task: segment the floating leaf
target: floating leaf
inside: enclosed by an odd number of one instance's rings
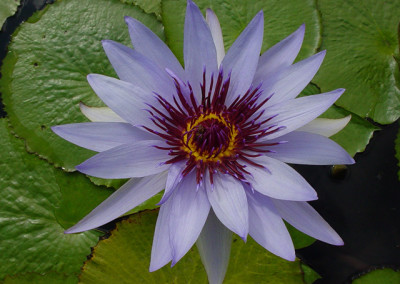
[[[308,266],[302,263],[301,266],[301,268],[304,274],[303,278],[304,282],[304,283],[308,284],[312,284],[318,279],[322,277],[315,271]]]
[[[3,25],[6,19],[11,16],[15,13],[20,2],[19,0],[1,0],[0,3],[0,30]]]
[[[80,276],[81,283],[152,283],[207,283],[207,277],[198,253],[195,249],[190,250],[187,255],[172,268],[167,266],[155,272],[148,272],[153,234],[158,211],[146,211],[132,216],[128,219],[119,223],[109,238],[101,241],[94,249],[92,258],[87,261]],[[301,282],[302,277],[298,261],[292,262],[286,261],[269,253],[250,238],[245,245],[239,238],[235,237],[233,242],[229,267],[224,283],[297,283]]]
[[[70,195],[79,195],[82,189],[86,194],[90,191],[84,187],[90,186],[96,187],[82,175],[77,176],[73,179],[62,171],[54,168],[46,162],[33,155],[26,153],[23,141],[16,138],[8,132],[5,119],[0,119],[0,144],[2,148],[0,155],[0,261],[0,280],[8,274],[13,274],[27,272],[45,273],[51,270],[58,272],[75,275],[79,273],[82,264],[91,251],[90,247],[97,243],[99,234],[93,231],[74,235],[65,235],[62,224],[68,221],[75,222],[83,216],[87,207],[84,203],[90,203],[95,206],[94,202],[100,202],[101,194],[95,195],[89,195],[91,199],[74,200],[74,204],[81,206],[78,213],[72,216],[66,214],[67,210],[62,210],[62,205],[69,202],[65,199],[65,193],[68,189]],[[74,209],[68,208],[68,212]]]
[[[345,117],[352,114],[351,120],[346,127],[336,134],[330,137],[333,140],[343,147],[348,153],[352,156],[359,152],[363,152],[373,135],[374,131],[379,130],[379,128],[375,126],[368,121],[362,118],[355,114],[336,106],[333,106],[327,110],[321,117],[328,118],[336,118],[334,119]]]
[[[317,75],[313,80],[324,92],[339,87],[345,88],[347,92],[337,101],[338,105],[362,117],[369,117],[379,123],[386,124],[394,122],[400,115],[399,66],[395,59],[399,52],[399,47],[397,35],[397,27],[399,23],[398,13],[393,11],[400,11],[400,1],[378,1],[370,0],[361,2],[356,0],[337,1],[321,0],[317,2],[322,16],[323,34],[321,49],[327,49],[327,55]]]
[[[353,281],[352,283],[355,284],[396,284],[400,283],[400,272],[392,270],[392,269],[387,268],[385,269],[378,269],[368,273]]]
[[[141,8],[147,13],[152,13],[156,14],[159,19],[161,16],[161,0],[121,0],[121,2],[128,4],[132,4],[137,5]]]
[[[320,23],[315,1],[307,0],[265,0],[247,1],[235,0],[231,1],[217,0],[199,0],[195,2],[204,12],[206,8],[212,8],[217,15],[221,25],[226,50],[230,46],[260,9],[264,11],[264,38],[262,51],[264,51],[296,30],[302,23],[306,23],[306,31],[305,38],[299,58],[304,58],[314,54],[320,41]],[[164,0],[162,3],[162,21],[165,27],[165,31],[167,42],[174,54],[183,62],[183,28],[186,5],[186,0]]]
[[[87,121],[80,111],[79,106],[80,100],[89,105],[98,106],[102,104],[100,100],[91,89],[86,79],[87,74],[94,73],[116,76],[101,46],[101,39],[111,39],[130,46],[128,30],[124,21],[124,16],[131,16],[140,20],[160,36],[162,36],[162,26],[153,15],[146,14],[139,8],[132,5],[123,4],[117,0],[70,0],[57,2],[48,6],[45,10],[34,15],[30,22],[23,23],[19,29],[13,36],[12,42],[9,47],[9,52],[3,64],[0,86],[6,110],[17,135],[25,139],[29,150],[38,154],[52,163],[69,171],[73,171],[75,166],[94,154],[94,152],[80,148],[64,140],[53,133],[49,127],[56,125]]]
[[[31,283],[38,284],[73,284],[78,283],[78,277],[54,272],[48,272],[50,273],[43,274],[33,273],[29,273],[19,274],[11,276],[7,276],[4,280],[3,284],[33,284]]]

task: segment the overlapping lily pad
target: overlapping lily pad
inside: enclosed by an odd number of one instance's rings
[[[324,91],[334,89],[340,86],[347,90],[337,103],[340,106],[363,117],[371,117],[374,121],[384,124],[394,122],[400,115],[399,66],[394,58],[399,55],[399,44],[397,32],[399,21],[398,13],[394,12],[400,10],[400,1],[378,1],[370,0],[361,2],[356,0],[338,1],[321,0],[317,2],[321,13],[323,30],[321,49],[327,49],[327,54],[325,60],[319,72],[314,80]]]
[[[17,32],[13,36],[8,55],[4,61],[0,85],[4,103],[11,122],[17,135],[27,140],[27,148],[44,158],[68,171],[74,170],[74,166],[80,163],[95,153],[69,143],[52,133],[50,127],[54,125],[87,121],[79,109],[79,102],[82,101],[89,105],[101,105],[100,101],[91,89],[86,80],[87,73],[95,73],[116,76],[101,46],[101,39],[112,39],[130,46],[130,41],[127,28],[124,21],[124,16],[131,16],[140,20],[162,37],[162,25],[157,21],[156,16],[147,14],[141,9],[133,5],[124,4],[117,0],[71,0],[57,2],[47,6],[45,10],[33,16],[29,22],[23,23]]]
[[[218,0],[212,1],[204,0],[200,0],[195,2],[204,12],[207,7],[213,9],[217,15],[220,22],[224,38],[225,49],[229,48],[240,33],[260,10],[264,10],[264,38],[262,51],[264,51],[293,32],[302,24],[306,23],[306,34],[302,49],[298,58],[304,58],[315,53],[320,41],[320,23],[315,1],[309,0],[285,0],[281,1],[277,0],[266,0],[246,1],[236,0],[230,1]],[[162,21],[165,27],[165,32],[168,44],[172,50],[183,63],[183,28],[186,5],[186,0],[164,0],[162,3]]]
[[[45,274],[33,273],[27,273],[19,274],[12,276],[7,276],[1,284],[33,284],[31,283],[38,284],[74,284],[79,282],[76,276],[63,274],[63,273],[50,272]]]
[[[161,0],[121,0],[121,2],[128,4],[138,5],[140,7],[147,13],[154,13],[159,19],[161,16]]]
[[[80,276],[81,283],[171,283],[207,283],[207,277],[196,248],[192,250],[172,268],[167,266],[153,273],[148,272],[152,239],[157,215],[157,211],[147,211],[135,215],[119,223],[109,238],[101,241],[94,249],[92,258],[86,263]],[[300,283],[302,278],[299,261],[289,262],[271,254],[250,239],[245,245],[239,238],[235,238],[232,247],[230,263],[224,283]]]
[[[23,141],[14,137],[6,128],[6,119],[0,119],[0,144],[2,148],[0,155],[0,255],[0,279],[4,279],[5,275],[29,272],[43,273],[53,271],[73,275],[79,273],[82,264],[91,251],[90,247],[97,243],[99,234],[93,231],[74,235],[64,235],[65,225],[76,222],[92,208],[109,194],[109,190],[96,188],[84,175],[79,175],[72,178],[34,155],[26,153]],[[79,206],[79,212],[74,213],[74,206]],[[79,198],[83,194],[90,194],[86,198]],[[73,199],[73,203],[68,203],[69,199]],[[91,193],[91,189],[97,191]]]
[[[378,269],[370,272],[353,281],[353,284],[395,284],[400,283],[400,272],[392,270],[392,269],[387,268],[385,269]]]
[[[20,2],[19,0],[3,0],[1,1],[0,2],[0,30],[3,25],[6,19],[11,16],[15,13]]]

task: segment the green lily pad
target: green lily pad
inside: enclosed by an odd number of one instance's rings
[[[167,266],[155,272],[148,272],[153,234],[158,211],[154,210],[136,214],[119,223],[108,239],[100,241],[93,251],[92,258],[85,263],[80,276],[81,283],[161,283],[207,283],[207,277],[198,253],[193,247],[173,268]],[[300,283],[302,278],[299,262],[288,262],[269,253],[250,238],[245,245],[239,238],[235,237],[232,246],[230,263],[224,283]]]
[[[163,35],[162,26],[155,15],[144,14],[143,10],[133,5],[126,5],[117,0],[70,0],[68,1],[58,1],[32,17],[30,22],[24,22],[13,36],[9,49],[10,50],[3,64],[2,72],[3,76],[0,81],[0,89],[3,94],[3,101],[11,122],[16,134],[26,140],[28,149],[56,166],[61,167],[67,171],[74,171],[74,166],[93,156],[94,152],[76,146],[64,140],[53,133],[49,127],[56,125],[88,121],[81,113],[79,109],[80,101],[92,106],[99,106],[103,104],[92,90],[87,82],[86,77],[89,73],[98,73],[112,76],[116,76],[101,46],[101,39],[111,39],[130,46],[128,30],[124,21],[124,16],[131,16],[141,21],[162,37]]]
[[[318,273],[308,266],[302,263],[301,266],[301,268],[303,272],[304,273],[303,278],[304,283],[308,284],[312,284],[318,279],[322,277],[318,274]]]
[[[133,4],[138,6],[144,10],[144,12],[149,13],[153,13],[159,18],[161,18],[161,0],[121,0],[121,2],[128,4]]]
[[[364,151],[366,146],[369,142],[373,135],[373,132],[380,129],[365,119],[362,118],[355,114],[335,105],[334,105],[319,117],[325,118],[336,119],[345,117],[351,114],[351,119],[345,128],[336,134],[330,137],[333,140],[343,147],[353,158],[356,153]],[[318,94],[322,92],[317,86],[313,84],[309,84],[303,91],[299,96],[305,96],[309,95]],[[345,91],[344,95],[347,93]]]
[[[314,54],[320,42],[320,21],[315,1],[309,0],[265,0],[247,1],[235,0],[231,1],[217,0],[200,0],[195,2],[204,12],[206,8],[211,8],[216,14],[220,22],[226,51],[260,9],[264,11],[264,38],[262,51],[264,51],[296,30],[302,23],[306,23],[306,31],[305,38],[299,58],[304,58]],[[162,8],[162,21],[165,27],[165,33],[168,45],[181,62],[183,62],[183,30],[186,7],[186,0],[165,0],[161,2]]]
[[[393,11],[400,11],[400,1],[387,1],[383,2],[371,0],[361,2],[356,0],[337,1],[319,0],[318,7],[322,16],[322,22],[323,28],[321,49],[327,49],[327,54],[321,68],[313,81],[324,91],[335,89],[339,86],[346,89],[345,93],[336,104],[362,117],[369,117],[382,124],[393,123],[400,115],[399,66],[394,58],[399,56],[399,47],[397,29],[399,22],[398,13]]]
[[[78,283],[78,279],[76,276],[53,272],[48,273],[44,274],[33,273],[29,273],[19,274],[11,276],[7,276],[1,284],[33,284],[31,283],[38,284],[73,284]]]
[[[342,118],[350,115],[352,116],[350,121],[346,127],[336,134],[330,137],[334,141],[343,147],[350,155],[354,157],[356,153],[364,151],[366,147],[373,135],[374,131],[378,130],[380,129],[368,121],[362,118],[355,114],[334,105],[325,112],[321,117],[328,118]]]
[[[77,222],[86,212],[85,202],[90,203],[94,206],[101,201],[101,194],[91,194],[90,199],[74,200],[74,204],[81,206],[79,214],[69,215],[71,208],[67,206],[66,191],[70,195],[79,196],[80,191],[89,192],[85,187],[96,187],[81,174],[72,179],[62,171],[55,168],[36,156],[26,153],[23,141],[14,137],[6,128],[7,121],[0,118],[0,144],[2,148],[0,155],[0,261],[0,279],[4,279],[5,275],[29,272],[44,273],[51,271],[74,275],[78,274],[81,266],[91,252],[90,247],[97,243],[100,234],[93,231],[72,235],[65,235],[63,223],[72,222]]]
[[[352,282],[354,284],[396,284],[400,283],[400,272],[392,270],[392,269],[387,268],[385,269],[381,269],[375,270],[364,275],[357,279]]]
[[[7,18],[11,16],[15,13],[20,2],[19,0],[2,0],[0,3],[0,30]]]

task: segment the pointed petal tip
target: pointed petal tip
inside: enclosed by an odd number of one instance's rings
[[[57,126],[52,126],[50,127],[53,132],[58,135],[58,130],[60,129],[60,125],[55,125]]]
[[[76,166],[75,165],[75,169],[80,172],[84,173],[85,167],[82,165],[86,162],[84,162],[80,164]]]
[[[87,80],[89,83],[90,84],[94,83],[94,82],[98,76],[99,75],[95,74],[91,73],[92,74],[89,74],[86,76]]]
[[[338,236],[339,239],[333,244],[339,246],[343,246],[344,245],[344,241],[339,237]]]
[[[150,263],[149,270],[149,272],[153,272],[161,268],[161,267],[156,266],[152,263]]]
[[[124,20],[126,24],[134,23],[136,20],[133,18],[129,16],[124,16]]]
[[[338,246],[342,246],[344,245],[344,241],[343,240],[332,228],[331,231],[329,235],[329,239],[320,240],[331,245]]]
[[[293,253],[289,255],[285,256],[280,256],[283,258],[289,261],[294,261],[296,260],[296,256],[294,251],[293,249]]]
[[[143,25],[140,21],[136,19],[129,16],[125,16],[124,18],[125,22],[128,26],[128,29],[131,28],[137,27],[139,25]]]
[[[68,229],[64,231],[64,234],[71,234],[83,232],[85,230],[80,230],[74,227],[77,227],[75,226],[77,225],[73,226]]]
[[[305,33],[305,23],[304,23],[292,34],[299,36],[302,40],[301,42],[303,41]]]
[[[187,7],[193,8],[196,7],[197,9],[197,6],[193,1],[189,0],[187,0]]]
[[[105,39],[101,40],[101,41],[103,48],[105,48],[114,44],[114,41],[108,39]]]

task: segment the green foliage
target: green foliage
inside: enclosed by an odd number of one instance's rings
[[[7,276],[2,284],[33,284],[31,283],[38,284],[73,284],[78,283],[78,277],[54,272],[50,272],[45,274],[31,273],[17,274],[13,276]]]
[[[369,117],[379,123],[385,124],[394,122],[400,115],[399,66],[394,58],[399,55],[399,45],[397,36],[397,27],[399,23],[398,13],[393,11],[400,11],[400,1],[378,1],[370,0],[361,2],[356,0],[338,1],[321,0],[317,2],[321,13],[323,30],[321,49],[327,49],[327,54],[321,68],[313,82],[317,83],[322,90],[326,91],[342,87],[347,90],[336,104],[362,117]]]
[[[370,272],[353,281],[352,283],[355,284],[396,284],[400,283],[400,272],[392,270],[392,269],[387,268],[385,269],[378,269]]]
[[[0,152],[0,252],[0,280],[9,274],[29,272],[43,273],[52,271],[75,275],[79,273],[82,264],[91,251],[90,247],[97,243],[99,234],[93,231],[68,236],[63,233],[65,228],[64,224],[77,222],[89,209],[85,203],[95,206],[105,198],[107,193],[100,190],[88,181],[84,176],[80,175],[73,178],[33,155],[26,153],[23,141],[14,137],[6,128],[7,120],[0,119],[0,144],[3,148]],[[80,200],[82,193],[90,193],[89,186],[98,192],[91,192],[88,198]],[[80,212],[72,213],[77,207]]]
[[[112,76],[116,76],[101,46],[101,39],[111,39],[130,46],[128,30],[124,21],[124,15],[135,17],[140,20],[159,35],[163,36],[162,28],[155,16],[146,14],[139,8],[132,5],[123,4],[117,0],[70,0],[57,2],[48,6],[47,11],[40,12],[34,17],[34,21],[23,23],[14,36],[2,69],[3,76],[0,82],[0,87],[6,109],[16,134],[26,140],[28,149],[57,166],[69,171],[73,171],[75,166],[94,154],[94,152],[75,146],[52,133],[50,127],[54,125],[87,121],[78,108],[81,101],[89,105],[99,106],[103,104],[92,90],[86,80],[86,76],[90,73],[98,73]]]
[[[8,17],[12,16],[16,11],[19,4],[20,4],[20,0],[1,0],[0,3],[0,30],[1,28]]]

